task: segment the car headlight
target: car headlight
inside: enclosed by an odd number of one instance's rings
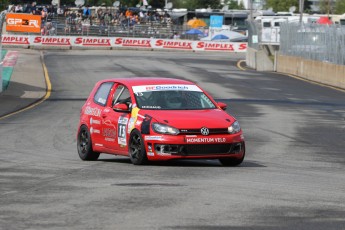
[[[173,127],[166,125],[158,123],[153,123],[152,126],[153,130],[158,133],[165,134],[177,135],[179,134],[179,130]]]
[[[234,134],[240,132],[241,129],[238,121],[235,121],[229,128],[228,126],[228,131],[230,134]]]

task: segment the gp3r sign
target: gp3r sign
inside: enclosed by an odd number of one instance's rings
[[[6,31],[29,32],[27,33],[40,33],[41,29],[41,16],[39,15],[25,14],[20,14],[10,13],[6,15]]]

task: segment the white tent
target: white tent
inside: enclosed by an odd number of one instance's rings
[[[234,31],[226,30],[221,30],[223,31],[216,32],[212,34],[210,34],[206,37],[199,40],[208,41],[221,41],[230,42],[243,41],[247,39],[247,36],[244,35],[240,33]],[[229,38],[229,39],[214,40],[213,38],[218,35],[223,35]]]

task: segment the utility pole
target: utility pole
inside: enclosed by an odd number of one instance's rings
[[[253,20],[253,2],[252,1],[254,0],[249,0],[249,4],[250,14],[250,20]]]
[[[330,9],[330,1],[332,0],[328,0],[328,5],[327,9],[328,17],[329,19]]]
[[[302,24],[303,18],[304,4],[304,0],[299,0],[299,4],[300,18],[300,24]]]

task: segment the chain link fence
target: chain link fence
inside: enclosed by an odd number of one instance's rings
[[[337,25],[324,25],[312,23],[296,23],[280,22],[279,27],[271,28],[264,28],[259,22],[252,20],[248,22],[248,47],[258,50],[262,49],[264,45],[279,45],[279,50],[282,55],[302,57],[302,58],[332,63],[341,65],[345,65],[345,26]]]
[[[345,64],[345,28],[338,25],[301,24],[286,23],[281,24],[280,37],[280,53],[284,55],[303,57],[303,58],[343,65]]]

